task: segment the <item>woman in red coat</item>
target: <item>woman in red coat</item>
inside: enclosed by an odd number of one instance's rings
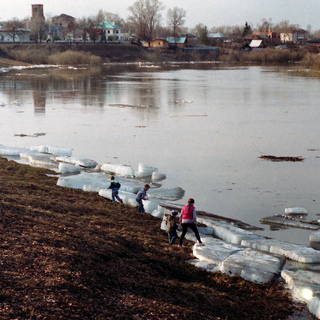
[[[183,247],[183,240],[188,229],[190,227],[193,231],[194,232],[199,244],[203,244],[202,243],[197,227],[197,223],[196,210],[194,206],[195,200],[192,198],[190,198],[187,205],[183,207],[181,212],[180,223],[182,227],[182,233],[180,239],[180,246]]]

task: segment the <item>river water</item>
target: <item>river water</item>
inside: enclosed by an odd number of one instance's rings
[[[291,242],[309,245],[310,230],[291,229],[271,230],[269,226],[260,224],[260,218],[283,213],[286,207],[304,207],[308,212],[308,220],[318,219],[320,213],[319,200],[320,130],[320,79],[295,73],[287,67],[223,67],[211,64],[168,64],[157,68],[152,66],[126,65],[116,65],[93,68],[34,68],[2,72],[0,86],[0,144],[17,147],[29,147],[39,145],[52,145],[73,149],[73,156],[94,159],[100,164],[107,162],[131,165],[136,169],[140,162],[156,167],[168,177],[163,183],[163,187],[182,187],[185,191],[185,197],[176,204],[184,204],[190,196],[195,198],[197,209],[239,220],[264,229],[261,234]],[[306,159],[302,162],[269,162],[258,157],[263,154],[279,156],[301,156]],[[41,136],[31,137],[34,133],[46,133]]]

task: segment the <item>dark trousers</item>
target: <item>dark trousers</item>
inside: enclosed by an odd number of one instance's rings
[[[201,242],[200,236],[196,225],[195,223],[183,223],[182,226],[182,233],[180,237],[180,245],[182,245],[183,241],[184,238],[186,234],[189,227],[190,227],[195,234],[196,237],[199,242]]]
[[[177,232],[175,231],[173,232],[169,232],[168,235],[169,243],[171,244],[175,244],[175,243],[177,236]]]
[[[138,204],[138,212],[140,212],[144,213],[145,211],[144,206],[142,200],[137,200],[136,198],[136,200]]]

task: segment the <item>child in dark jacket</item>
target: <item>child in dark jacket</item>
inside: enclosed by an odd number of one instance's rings
[[[175,244],[175,243],[177,236],[178,221],[176,219],[177,214],[178,216],[178,211],[176,210],[172,210],[171,213],[172,214],[168,217],[166,222],[168,235],[169,243],[171,244]]]
[[[114,176],[111,176],[110,178],[111,182],[109,187],[107,188],[112,190],[112,200],[114,203],[116,198],[120,203],[123,203],[123,200],[119,197],[118,192],[119,189],[121,185],[116,181]]]

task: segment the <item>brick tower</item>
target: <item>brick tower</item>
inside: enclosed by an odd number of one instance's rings
[[[40,19],[38,20],[42,19],[45,20],[43,8],[43,4],[32,4],[32,19]]]

